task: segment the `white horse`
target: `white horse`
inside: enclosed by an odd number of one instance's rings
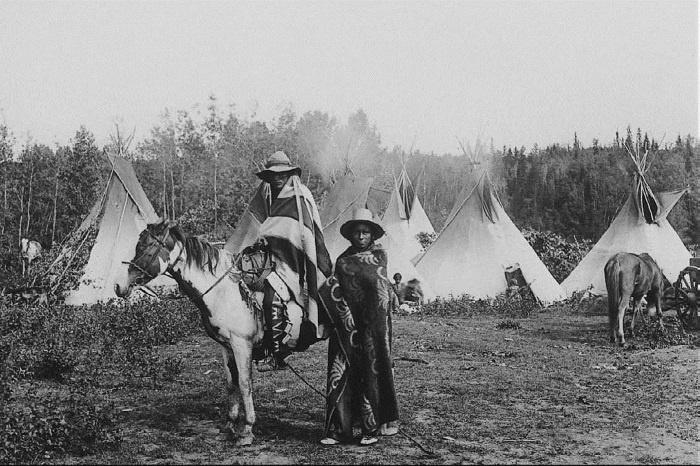
[[[166,221],[148,225],[140,235],[134,259],[129,263],[128,283],[114,285],[117,296],[127,297],[135,285],[143,285],[161,274],[169,273],[178,283],[180,287],[199,308],[204,326],[208,335],[223,346],[224,366],[229,397],[228,416],[232,433],[236,438],[236,446],[251,445],[254,437],[252,430],[256,420],[252,394],[252,367],[253,347],[261,341],[263,333],[262,317],[247,305],[239,287],[240,274],[234,265],[234,256],[227,251],[218,249],[207,242],[198,238],[184,235],[176,224]]]
[[[22,275],[25,276],[29,271],[32,262],[42,256],[42,247],[40,243],[36,241],[25,238],[21,238],[21,250],[20,252],[22,264]]]

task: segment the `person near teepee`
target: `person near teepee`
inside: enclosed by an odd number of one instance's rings
[[[386,250],[374,242],[385,234],[383,228],[373,220],[372,214],[367,208],[356,208],[353,217],[341,226],[340,232],[351,244],[337,259],[333,275],[322,289],[322,298],[331,302],[326,307],[335,327],[329,338],[325,435],[321,443],[327,445],[352,442],[353,436],[353,425],[359,424],[362,431],[361,445],[370,445],[377,442],[377,435],[393,435],[398,433],[398,405],[395,391],[392,364],[391,341],[392,336],[391,313],[393,291],[386,272],[388,257]]]
[[[323,336],[323,322],[318,322],[325,314],[318,311],[318,287],[331,273],[331,261],[323,240],[318,210],[312,195],[300,179],[301,168],[292,165],[286,154],[278,150],[267,159],[264,169],[256,174],[262,182],[248,208],[247,216],[255,219],[257,242],[252,248],[264,249],[272,255],[275,274],[270,274],[264,283],[262,308],[265,320],[263,342],[271,355],[257,368],[261,371],[273,370],[286,368],[285,358],[293,351],[302,351]],[[299,325],[298,332],[291,332],[292,325]],[[298,335],[294,342],[290,338],[293,333]],[[301,314],[301,319],[290,318]]]

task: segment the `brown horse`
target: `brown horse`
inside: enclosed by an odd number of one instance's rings
[[[623,325],[624,315],[629,305],[630,297],[633,301],[633,313],[631,325],[631,330],[633,337],[636,320],[641,310],[641,300],[646,296],[649,303],[655,305],[660,327],[664,332],[661,301],[663,289],[663,273],[653,258],[646,253],[639,254],[623,253],[616,254],[608,260],[604,269],[606,286],[608,295],[608,309],[610,341],[623,345],[625,344]]]

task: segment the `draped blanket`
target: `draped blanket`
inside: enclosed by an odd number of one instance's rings
[[[357,252],[350,248],[337,259],[334,276],[330,277],[320,292],[335,326],[330,336],[327,380],[326,435],[333,435],[345,441],[352,439],[352,425],[359,423],[365,433],[374,432],[381,424],[398,420],[398,407],[394,387],[391,350],[391,329],[390,308],[393,304],[390,281],[386,278],[387,255],[380,245],[374,245],[369,251]]]
[[[332,264],[324,242],[318,210],[312,195],[308,188],[302,184],[298,176],[292,175],[273,203],[269,185],[263,181],[260,185],[232,236],[224,248],[237,254],[260,238],[265,238],[276,264],[275,271],[288,287],[293,299],[304,311],[297,350],[303,349],[318,339],[326,337],[325,320],[325,312],[318,313],[318,289],[331,274]]]

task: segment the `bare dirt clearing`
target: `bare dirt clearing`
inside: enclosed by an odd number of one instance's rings
[[[504,320],[501,316],[446,318],[427,316],[396,316],[395,321],[395,349],[397,390],[400,403],[402,429],[436,454],[430,457],[402,436],[380,438],[380,443],[370,447],[321,446],[324,401],[290,372],[255,373],[255,399],[258,419],[255,445],[236,449],[225,431],[225,396],[218,345],[201,335],[161,349],[185,356],[187,366],[178,378],[159,389],[121,389],[104,393],[120,408],[121,416],[116,421],[123,439],[119,450],[86,457],[60,457],[56,461],[78,463],[232,463],[236,464],[329,463],[640,463],[698,463],[700,409],[697,348],[685,345],[653,350],[615,349],[607,341],[607,318],[599,309],[577,312],[558,309],[534,313],[528,318]],[[325,391],[326,343],[321,343],[289,360],[315,387]]]

